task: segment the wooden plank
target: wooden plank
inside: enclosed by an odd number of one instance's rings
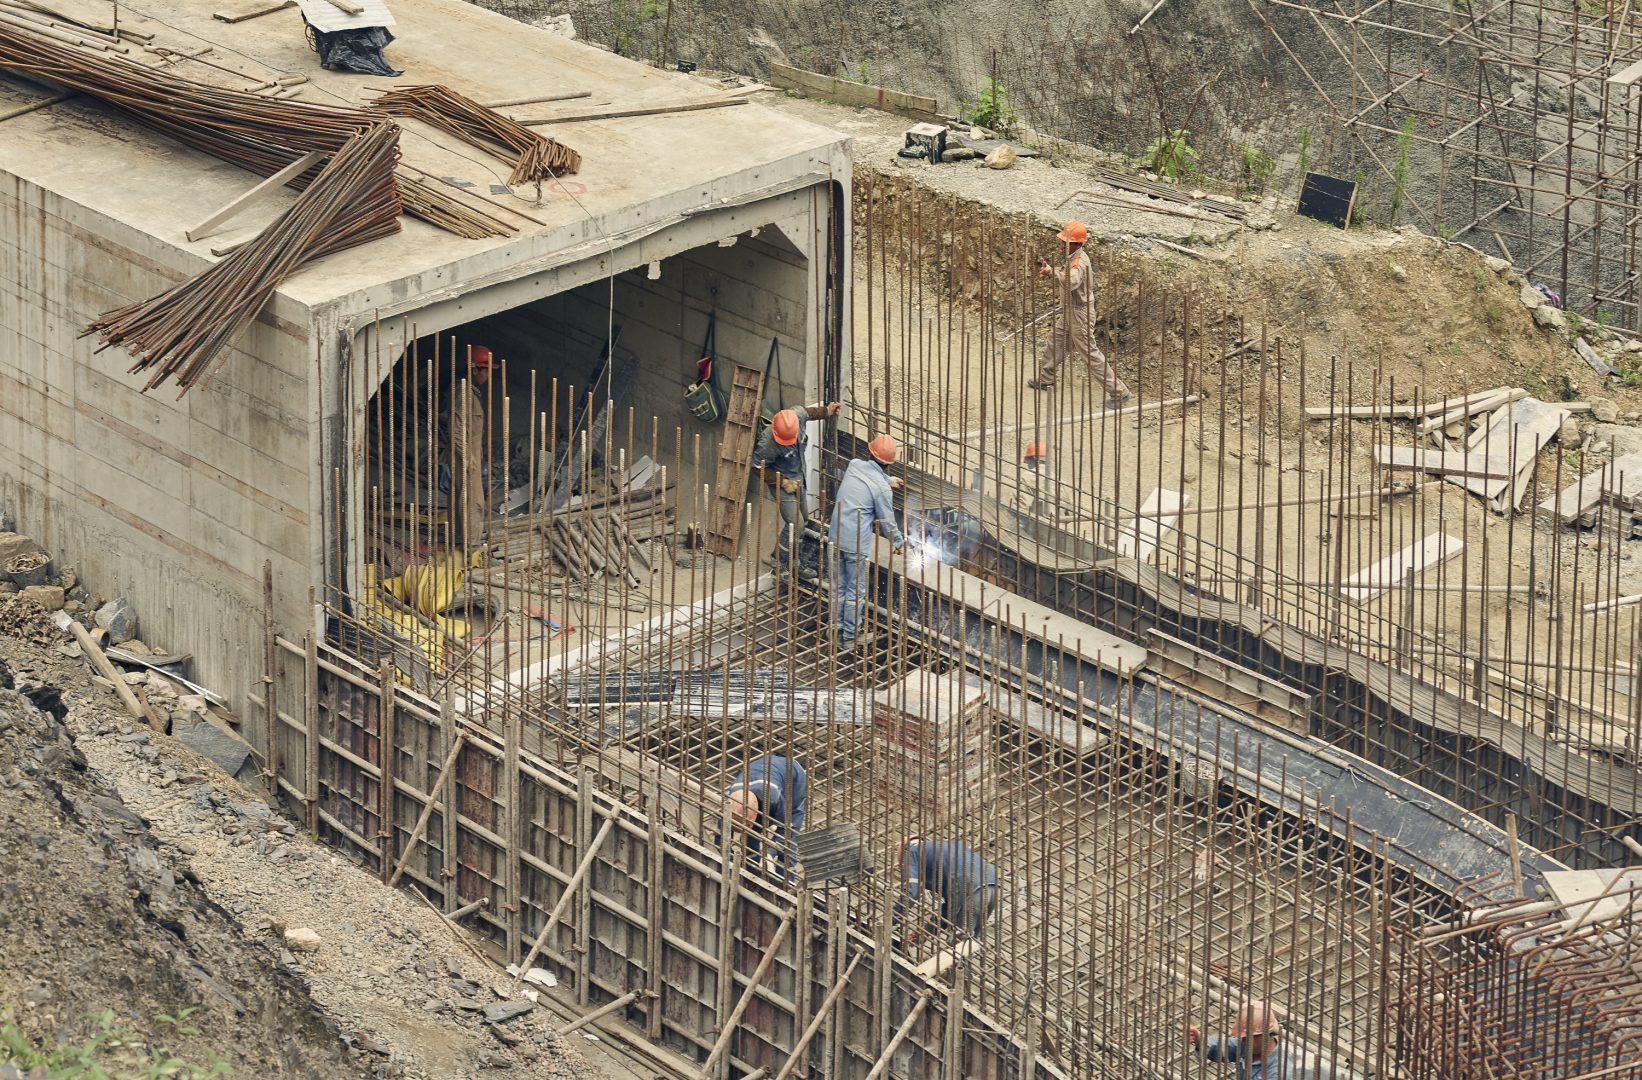
[[[800,89],[820,95],[841,104],[933,115],[939,107],[935,98],[909,94],[878,86],[862,84],[772,62],[768,65],[770,82],[775,85],[791,89]]]
[[[1484,451],[1504,448],[1511,456],[1512,475],[1506,484],[1482,484],[1481,488],[1474,482],[1460,483],[1469,490],[1482,494],[1491,500],[1491,508],[1500,513],[1518,507],[1530,484],[1539,453],[1556,435],[1566,414],[1559,406],[1529,398],[1513,403],[1510,410],[1510,425],[1500,434],[1491,429],[1489,439],[1483,442]]]
[[[763,396],[764,372],[735,364],[729,401],[725,413],[725,432],[720,444],[720,457],[715,484],[713,514],[708,528],[707,549],[715,555],[734,557],[741,531],[752,455],[756,438],[759,410]]]
[[[263,200],[277,190],[309,169],[325,155],[319,151],[310,151],[262,181],[214,213],[194,228],[186,230],[185,235],[190,242],[194,242],[251,206]]]
[[[1416,432],[1426,434],[1467,420],[1475,414],[1496,409],[1527,397],[1527,391],[1522,388],[1502,388],[1482,397],[1427,416],[1416,425]]]
[[[213,13],[213,19],[230,24],[246,21],[257,18],[296,6],[296,0],[276,0],[276,2],[257,3],[237,11],[219,11]]]
[[[1615,86],[1628,87],[1632,85],[1642,78],[1642,59],[1628,65],[1607,79],[1608,83]]]
[[[1382,467],[1397,470],[1429,472],[1449,476],[1505,481],[1514,477],[1515,472],[1510,463],[1482,454],[1466,451],[1440,451],[1381,445],[1376,448],[1376,460]]]
[[[1488,398],[1499,392],[1500,387],[1459,397],[1416,403],[1392,403],[1352,406],[1305,407],[1304,414],[1309,419],[1350,418],[1410,418],[1426,416],[1439,412],[1452,411],[1474,401]]]
[[[1422,540],[1353,575],[1341,583],[1341,598],[1360,603],[1372,599],[1387,589],[1398,586],[1410,571],[1417,575],[1458,555],[1464,548],[1464,542],[1445,533],[1433,533]]]
[[[747,97],[731,97],[670,105],[571,115],[542,119],[513,118],[518,123],[528,126],[546,126],[560,124],[617,119],[698,111],[748,103]]]
[[[1160,488],[1152,491],[1140,507],[1134,519],[1119,532],[1116,541],[1119,555],[1143,562],[1153,562],[1161,546],[1173,533],[1181,512],[1190,507],[1190,497],[1177,491]]]

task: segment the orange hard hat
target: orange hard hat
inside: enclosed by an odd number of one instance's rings
[[[470,351],[470,357],[473,367],[480,369],[492,369],[498,366],[491,349],[484,346],[471,346]]]
[[[1058,233],[1058,239],[1075,244],[1082,244],[1088,240],[1088,228],[1083,222],[1071,221]]]
[[[888,435],[881,435],[871,440],[868,446],[871,456],[880,463],[886,465],[894,464],[898,455],[898,443],[894,438]]]
[[[800,421],[795,411],[791,409],[783,409],[775,414],[771,422],[770,428],[775,442],[782,446],[790,447],[797,443],[800,432]]]
[[[1047,456],[1047,445],[1036,441],[1028,444],[1023,455],[1026,460]]]

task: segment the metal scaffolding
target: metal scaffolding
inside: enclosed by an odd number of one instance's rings
[[[1578,315],[1637,329],[1640,225],[1642,221],[1642,110],[1635,85],[1642,76],[1642,39],[1629,24],[1630,5],[1589,5],[1553,0],[1486,0],[1427,3],[1414,0],[1249,0],[1269,34],[1323,100],[1338,133],[1348,137],[1363,170],[1380,191],[1391,191],[1421,229],[1471,243],[1512,262],[1532,279],[1552,285]]]

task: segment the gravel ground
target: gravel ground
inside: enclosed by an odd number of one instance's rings
[[[106,1006],[139,1023],[199,1003],[214,1020],[195,1043],[233,1057],[234,1076],[469,1078],[497,1068],[544,1080],[598,1076],[551,1029],[559,1019],[541,1008],[496,1025],[485,1022],[480,1009],[504,1001],[507,978],[472,954],[437,913],[322,848],[272,812],[266,802],[169,737],[152,733],[124,718],[112,693],[96,686],[80,663],[47,648],[0,635],[0,658],[43,700],[61,699],[61,722],[30,708],[13,693],[0,697],[0,817],[6,825],[0,861],[0,1008],[20,1002],[30,1018],[47,1016],[29,997],[66,1004],[63,1018]],[[287,948],[286,933],[300,929],[318,934],[312,952]],[[42,787],[60,792],[55,801],[40,798]]]

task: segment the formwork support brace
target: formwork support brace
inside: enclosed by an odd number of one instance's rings
[[[786,1080],[793,1073],[812,1040],[823,1024],[837,1000],[847,987],[855,971],[865,954],[857,953],[851,960],[844,972],[832,987],[799,1039],[793,1050],[773,1080]]]
[[[886,1072],[894,1055],[930,1002],[933,990],[927,989],[921,992],[916,1003],[883,1051],[865,1080],[877,1080]]]
[[[584,854],[580,863],[564,888],[561,897],[537,937],[510,984],[510,990],[516,987],[530,967],[559,921],[589,870],[604,841],[612,830],[617,819],[613,812],[607,819]]]
[[[796,919],[796,911],[789,911],[783,918],[734,1009],[727,1020],[699,1074],[699,1080],[708,1080],[739,1024],[743,1014],[755,995],[756,989],[772,964],[780,947]]]

